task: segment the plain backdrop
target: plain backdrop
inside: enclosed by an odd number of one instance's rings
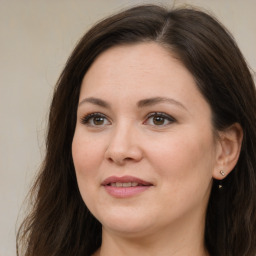
[[[48,110],[54,86],[67,58],[78,40],[86,30],[98,20],[102,18],[129,6],[144,3],[160,3],[168,6],[189,4],[206,9],[212,13],[231,31],[252,69],[256,70],[256,0],[205,0],[171,1],[91,0],[0,0],[0,131],[0,256],[8,256],[15,255],[15,233],[23,215],[21,208],[26,195],[43,158],[44,154],[44,142]]]

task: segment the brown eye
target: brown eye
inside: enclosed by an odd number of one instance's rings
[[[155,125],[163,125],[165,122],[165,118],[164,118],[160,116],[156,116],[152,118],[154,119],[152,120]]]
[[[160,113],[153,113],[149,114],[147,118],[143,124],[154,126],[166,126],[171,124],[175,122],[176,120],[172,117],[171,116],[164,113],[158,112]]]
[[[99,126],[102,127],[106,125],[110,125],[111,124],[107,117],[103,114],[99,113],[93,113],[86,116],[81,119],[81,123],[91,127],[95,127]]]
[[[92,121],[94,125],[103,125],[104,123],[105,118],[101,117],[94,117]]]

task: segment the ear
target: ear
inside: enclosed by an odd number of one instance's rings
[[[215,167],[213,171],[213,178],[220,180],[224,179],[233,169],[235,166],[238,160],[240,154],[242,141],[243,139],[243,131],[241,126],[237,123],[235,123],[223,131],[218,132],[217,144],[216,155],[216,163]]]

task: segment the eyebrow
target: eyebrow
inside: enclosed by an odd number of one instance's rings
[[[137,103],[137,106],[140,108],[151,106],[162,103],[168,103],[173,104],[186,110],[188,109],[181,103],[171,98],[163,97],[151,97],[153,98],[149,98],[141,100]],[[81,101],[78,106],[79,106],[85,103],[91,103],[91,104],[99,106],[110,109],[111,107],[109,103],[101,99],[92,97],[88,97],[90,98],[86,98]]]
[[[106,108],[110,109],[110,104],[103,100],[98,98],[90,97],[91,98],[86,98],[81,101],[78,106],[82,105],[84,103],[92,103],[92,104],[100,106]]]
[[[163,97],[155,97],[151,98],[145,99],[139,101],[137,104],[137,106],[140,108],[155,105],[161,103],[168,103],[173,104],[186,110],[188,109],[183,105],[183,104],[178,101],[175,100],[171,98]]]

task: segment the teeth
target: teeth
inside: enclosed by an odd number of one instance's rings
[[[131,187],[131,182],[129,182],[121,184],[124,186],[122,187]]]
[[[111,183],[110,186],[115,187],[134,187],[139,185],[139,183],[135,182],[126,182],[124,183],[118,182],[114,183]]]
[[[123,186],[122,183],[118,182],[116,182],[116,187],[122,187]]]

